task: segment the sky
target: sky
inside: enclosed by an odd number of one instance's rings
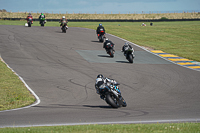
[[[156,13],[160,12],[164,13],[171,12],[191,12],[195,11],[196,12],[200,12],[200,0],[0,0],[0,10],[5,9],[9,12],[31,12],[38,13],[36,12],[42,13],[40,12],[47,13],[87,13],[96,14],[94,13],[101,14],[103,13],[108,14],[115,14],[122,13],[120,14],[135,13]]]

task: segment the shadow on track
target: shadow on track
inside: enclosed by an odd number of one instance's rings
[[[83,105],[84,107],[97,108],[111,108],[114,109],[110,106],[95,106],[87,105]]]
[[[118,63],[123,63],[132,64],[127,61],[115,61]]]
[[[97,55],[100,57],[112,58],[114,58],[107,55]]]
[[[96,41],[90,41],[93,42],[101,43],[104,44],[102,42]]]
[[[56,104],[52,104],[48,106],[32,106],[35,108],[80,108],[84,107],[91,108],[112,108],[112,107],[108,105],[109,106],[101,106],[87,105],[70,105]]]

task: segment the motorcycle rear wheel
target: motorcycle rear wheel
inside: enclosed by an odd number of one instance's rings
[[[31,27],[31,22],[28,22],[28,27]]]
[[[128,61],[131,63],[133,63],[133,57],[130,53],[128,56]]]
[[[106,102],[113,108],[118,108],[119,107],[115,102],[109,93],[107,93],[106,96]]]
[[[112,49],[110,49],[110,57],[114,57],[114,54]]]
[[[99,42],[104,42],[104,40],[102,36],[99,37]]]

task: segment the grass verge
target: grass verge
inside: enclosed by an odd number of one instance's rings
[[[54,133],[132,133],[136,132],[145,133],[150,133],[154,132],[157,133],[161,132],[168,133],[181,133],[199,133],[200,131],[200,123],[169,123],[161,124],[163,123],[158,123],[156,124],[125,124],[101,125],[87,125],[67,126],[59,126],[39,127],[35,127],[15,128],[0,128],[0,132],[5,133],[7,132],[12,133],[20,133],[24,132],[37,133],[49,133],[47,132]]]
[[[18,77],[18,76],[13,73],[11,69],[8,68],[6,64],[1,61],[0,62],[0,111],[2,110],[6,110],[11,109],[23,107],[31,104],[35,102],[35,99],[33,95],[29,92],[25,86]]]

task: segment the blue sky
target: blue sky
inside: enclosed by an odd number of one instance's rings
[[[184,12],[190,11],[188,12],[195,11],[200,11],[200,0],[0,0],[0,9],[6,9],[7,11],[18,12],[18,11],[23,12],[27,11],[28,12],[34,12],[63,13],[67,13],[65,12],[72,13],[104,13],[108,14],[113,13],[142,13],[142,11],[146,13],[153,12],[155,13],[160,12],[181,12],[186,11]]]

